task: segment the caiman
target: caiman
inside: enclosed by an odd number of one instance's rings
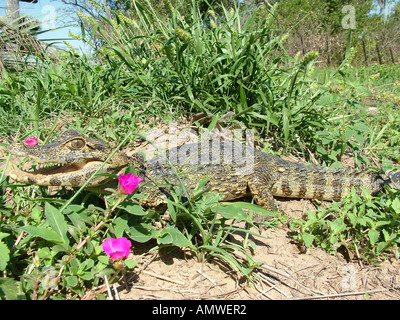
[[[137,175],[143,178],[138,190],[149,196],[142,203],[148,206],[157,206],[169,195],[165,183],[178,184],[177,174],[188,190],[193,190],[202,179],[208,179],[205,188],[223,195],[223,201],[232,200],[251,195],[256,203],[270,210],[275,208],[273,197],[299,198],[338,201],[347,195],[353,186],[357,192],[361,194],[361,186],[367,189],[373,195],[379,193],[387,183],[400,183],[400,172],[386,174],[374,171],[361,171],[330,168],[313,165],[307,165],[285,160],[277,156],[265,153],[234,141],[219,139],[199,143],[187,144],[167,150],[164,154],[146,161],[142,155],[137,153],[130,157],[123,152],[112,148],[104,143],[84,136],[73,130],[68,130],[53,142],[43,145],[28,145],[22,142],[11,144],[6,150],[18,157],[28,158],[37,163],[32,170],[20,170],[15,162],[10,177],[17,182],[42,186],[81,186],[91,178],[87,188],[105,188],[111,186],[110,174],[118,174],[124,172],[129,165],[133,166]],[[92,177],[96,171],[103,174]]]

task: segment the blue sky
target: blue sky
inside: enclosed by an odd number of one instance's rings
[[[42,23],[43,29],[56,28],[62,27],[63,23],[63,18],[66,18],[62,8],[66,6],[59,0],[38,0],[38,3],[33,3],[19,2],[20,11],[20,15],[27,14],[38,19]],[[68,34],[69,29],[76,34],[80,34],[80,27],[67,27],[47,32],[38,36],[38,38],[42,40],[59,39],[69,39],[68,42],[79,51],[84,50],[83,42],[72,39]],[[6,0],[0,0],[0,15],[4,16],[5,14]],[[62,41],[58,41],[61,47],[65,47]]]

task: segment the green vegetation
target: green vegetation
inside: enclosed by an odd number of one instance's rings
[[[37,135],[41,143],[53,140],[63,128],[75,128],[115,146],[127,145],[137,138],[143,126],[157,126],[162,121],[191,117],[194,113],[201,112],[214,117],[207,127],[212,129],[220,117],[231,111],[233,116],[226,125],[244,124],[248,128],[254,129],[257,145],[281,153],[294,155],[329,166],[341,166],[344,159],[353,158],[356,167],[374,167],[392,171],[399,160],[400,91],[398,66],[393,64],[354,68],[350,65],[357,52],[351,46],[352,33],[347,31],[348,44],[337,67],[317,67],[319,53],[311,50],[305,54],[290,55],[286,49],[287,33],[278,29],[274,18],[281,8],[246,11],[240,7],[207,9],[166,1],[163,15],[148,2],[135,2],[128,15],[116,10],[94,17],[80,13],[85,25],[87,43],[93,46],[93,57],[78,54],[74,50],[59,52],[57,57],[41,57],[34,66],[18,72],[2,68],[0,80],[0,110],[2,121],[0,129],[3,144]],[[188,248],[199,259],[222,259],[251,280],[252,272],[258,263],[250,256],[254,245],[248,236],[240,243],[226,242],[228,234],[237,232],[257,236],[251,229],[234,227],[233,222],[243,221],[252,226],[252,213],[274,215],[248,202],[218,203],[219,195],[205,192],[200,183],[192,199],[181,199],[186,193],[184,186],[176,186],[167,205],[170,219],[166,221],[154,210],[145,211],[138,203],[139,194],[123,196],[116,191],[105,197],[80,190],[63,189],[51,192],[45,187],[14,185],[5,174],[5,166],[0,175],[1,194],[0,221],[0,297],[10,299],[76,299],[88,296],[89,291],[103,282],[103,277],[113,273],[114,269],[101,248],[102,240],[124,236],[138,242],[154,241],[154,245]],[[332,253],[344,248],[350,259],[360,259],[366,262],[377,262],[388,257],[398,257],[400,204],[398,190],[389,188],[379,197],[350,195],[340,203],[318,208],[305,214],[304,220],[289,219],[282,214],[267,223],[268,228],[284,221],[292,229],[294,239],[304,247],[319,246]],[[248,260],[240,263],[232,253],[238,249]],[[8,155],[3,156],[1,165],[8,165]],[[127,268],[134,268],[135,262],[127,262]],[[164,226],[158,230],[153,227],[157,223]]]

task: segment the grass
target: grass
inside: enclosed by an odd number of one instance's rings
[[[0,111],[3,122],[0,130],[3,144],[37,135],[43,144],[58,136],[59,128],[75,128],[115,146],[132,143],[143,125],[156,126],[161,121],[175,120],[201,112],[214,117],[207,129],[212,129],[219,118],[229,112],[234,114],[225,126],[243,125],[255,130],[256,143],[263,149],[296,156],[328,166],[341,166],[344,159],[351,157],[357,167],[374,167],[392,171],[399,160],[399,96],[398,69],[394,66],[372,66],[360,69],[350,68],[352,48],[347,48],[346,59],[335,69],[317,68],[318,56],[314,51],[302,57],[289,57],[285,50],[285,33],[274,29],[273,12],[252,12],[244,18],[239,8],[223,9],[218,17],[210,10],[202,20],[195,5],[189,17],[181,15],[181,6],[169,7],[169,16],[165,19],[146,2],[128,15],[115,12],[112,19],[91,20],[90,38],[97,37],[103,45],[94,48],[95,56],[89,57],[72,51],[59,53],[60,59],[55,63],[42,57],[37,62],[37,67],[17,72],[3,70],[0,80]],[[103,278],[115,272],[100,246],[105,238],[125,236],[137,242],[156,240],[157,247],[168,246],[189,248],[200,259],[221,259],[249,278],[258,263],[251,258],[253,245],[248,236],[241,244],[224,241],[230,233],[240,232],[256,236],[250,229],[237,229],[231,222],[240,221],[252,224],[251,213],[267,213],[263,209],[247,202],[218,203],[219,195],[206,192],[199,185],[191,202],[183,199],[184,185],[176,186],[167,207],[172,220],[165,222],[157,211],[144,209],[138,205],[139,194],[123,197],[115,192],[104,198],[93,193],[64,189],[51,193],[44,187],[18,185],[10,182],[3,169],[0,177],[2,204],[0,211],[0,298],[5,299],[79,299],[103,282]],[[398,257],[400,204],[398,190],[389,188],[378,197],[350,195],[340,203],[334,203],[327,208],[318,206],[315,212],[308,212],[302,220],[288,219],[294,239],[305,248],[318,245],[332,254],[344,248],[350,258],[370,262],[377,262],[391,256]],[[247,263],[239,263],[231,253],[240,250],[247,258]],[[133,269],[136,262],[127,260],[126,269]],[[160,230],[153,229],[155,222],[165,226]],[[6,155],[2,160],[5,165],[8,160]],[[281,223],[281,218],[271,224]]]

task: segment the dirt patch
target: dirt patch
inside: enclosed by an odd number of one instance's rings
[[[254,272],[253,281],[249,281],[233,270],[230,266],[215,260],[208,262],[200,262],[188,252],[177,248],[169,252],[165,250],[152,252],[148,252],[148,245],[137,244],[133,250],[132,259],[138,260],[138,265],[134,272],[126,275],[125,282],[121,282],[119,297],[124,300],[161,299],[234,299],[260,300],[269,299],[400,299],[400,286],[399,261],[384,261],[379,266],[361,265],[356,262],[347,262],[340,254],[330,255],[319,249],[310,249],[305,253],[301,253],[288,236],[286,229],[265,229],[261,234],[262,238],[256,238],[256,252],[253,259],[264,264]]]

